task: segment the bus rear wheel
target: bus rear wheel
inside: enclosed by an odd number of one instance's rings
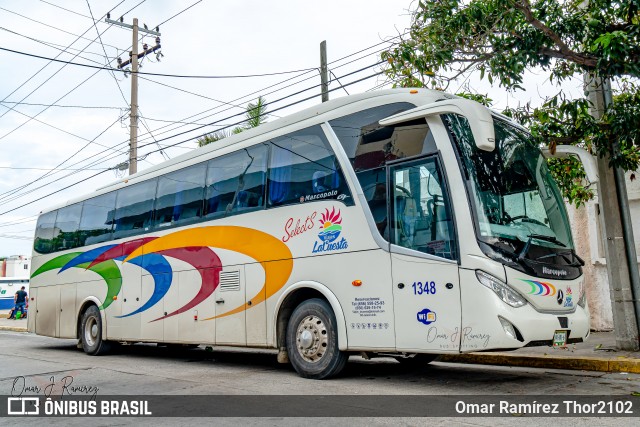
[[[337,327],[335,316],[329,304],[321,299],[310,299],[300,304],[293,312],[289,320],[287,330],[287,349],[290,361],[298,374],[304,378],[317,379],[323,379],[338,375],[346,365],[349,355],[339,350],[338,346]]]
[[[102,337],[102,320],[99,309],[94,304],[84,311],[81,322],[80,338],[84,352],[90,355],[101,355],[111,351],[111,343],[103,340]]]

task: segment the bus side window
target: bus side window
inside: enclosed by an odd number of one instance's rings
[[[155,205],[154,220],[154,227],[164,227],[193,222],[202,216],[204,191],[206,172],[206,163],[202,163],[161,176],[158,180],[158,186]]]
[[[436,157],[432,156],[414,161],[394,165],[390,169],[394,195],[391,201],[391,241],[397,245],[429,254],[449,259],[456,259],[457,253],[457,244],[450,200],[445,188],[445,178]]]
[[[111,240],[115,214],[116,191],[86,200],[83,204],[82,214],[80,222],[79,233],[79,246],[89,245],[103,242]]]
[[[241,150],[209,161],[207,169],[205,207],[205,215],[208,219],[230,215],[264,208],[264,200],[266,181],[266,171],[268,152],[268,146],[260,144],[256,146]]]
[[[274,207],[289,204],[326,199],[337,199],[340,195],[349,196],[350,194],[336,158],[320,126],[314,126],[285,136],[276,138],[271,141],[272,147],[272,153],[269,166],[269,207]],[[346,205],[354,204],[351,197],[341,197]]]
[[[82,203],[79,203],[59,209],[54,230],[58,234],[53,238],[54,251],[59,251],[78,247],[78,235],[79,225],[82,207]]]
[[[141,182],[128,187],[123,188],[117,191],[115,219],[115,229],[113,234],[114,239],[145,233],[150,229],[157,183],[157,178],[152,180]]]
[[[34,246],[35,251],[41,254],[47,254],[54,251],[53,241],[55,228],[55,222],[58,211],[53,211],[41,215],[38,219],[35,233]]]

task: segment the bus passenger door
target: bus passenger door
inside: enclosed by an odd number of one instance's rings
[[[219,276],[219,284],[213,295],[216,306],[215,311],[216,315],[215,326],[215,340],[217,345],[233,345],[246,346],[246,332],[244,270],[244,266],[224,267]],[[226,315],[224,314],[232,312],[232,314]]]
[[[389,165],[390,192],[390,234],[396,340],[396,350],[410,352],[416,351],[453,352],[459,351],[461,314],[457,243],[450,201],[443,172],[437,154]]]

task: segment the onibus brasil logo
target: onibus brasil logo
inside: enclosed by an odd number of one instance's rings
[[[337,239],[339,238],[342,231],[342,220],[339,209],[336,213],[335,207],[330,212],[327,208],[321,216],[321,230],[318,235],[319,241],[314,242],[313,253],[317,253],[331,251],[346,249],[348,248],[348,243],[344,236],[338,242]]]

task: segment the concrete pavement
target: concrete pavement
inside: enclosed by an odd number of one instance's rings
[[[450,354],[440,356],[439,361],[451,363],[460,363],[555,369],[565,369],[608,372],[617,372],[640,373],[640,352],[617,351],[615,347],[615,332],[592,332],[587,342],[569,345],[563,348],[543,347],[529,347],[507,352],[481,352],[462,354]],[[27,319],[14,320],[6,319],[6,313],[0,313],[0,331],[27,332]]]
[[[442,355],[439,360],[443,362],[466,363],[507,366],[530,367],[553,369],[566,369],[608,372],[617,372],[640,373],[640,352],[617,351],[616,347],[615,332],[592,332],[586,342],[574,344],[561,348],[545,346],[541,347],[529,347],[507,352],[482,352],[453,355]]]
[[[7,318],[7,312],[0,312],[0,331],[27,332],[27,319],[23,319],[15,320]]]

